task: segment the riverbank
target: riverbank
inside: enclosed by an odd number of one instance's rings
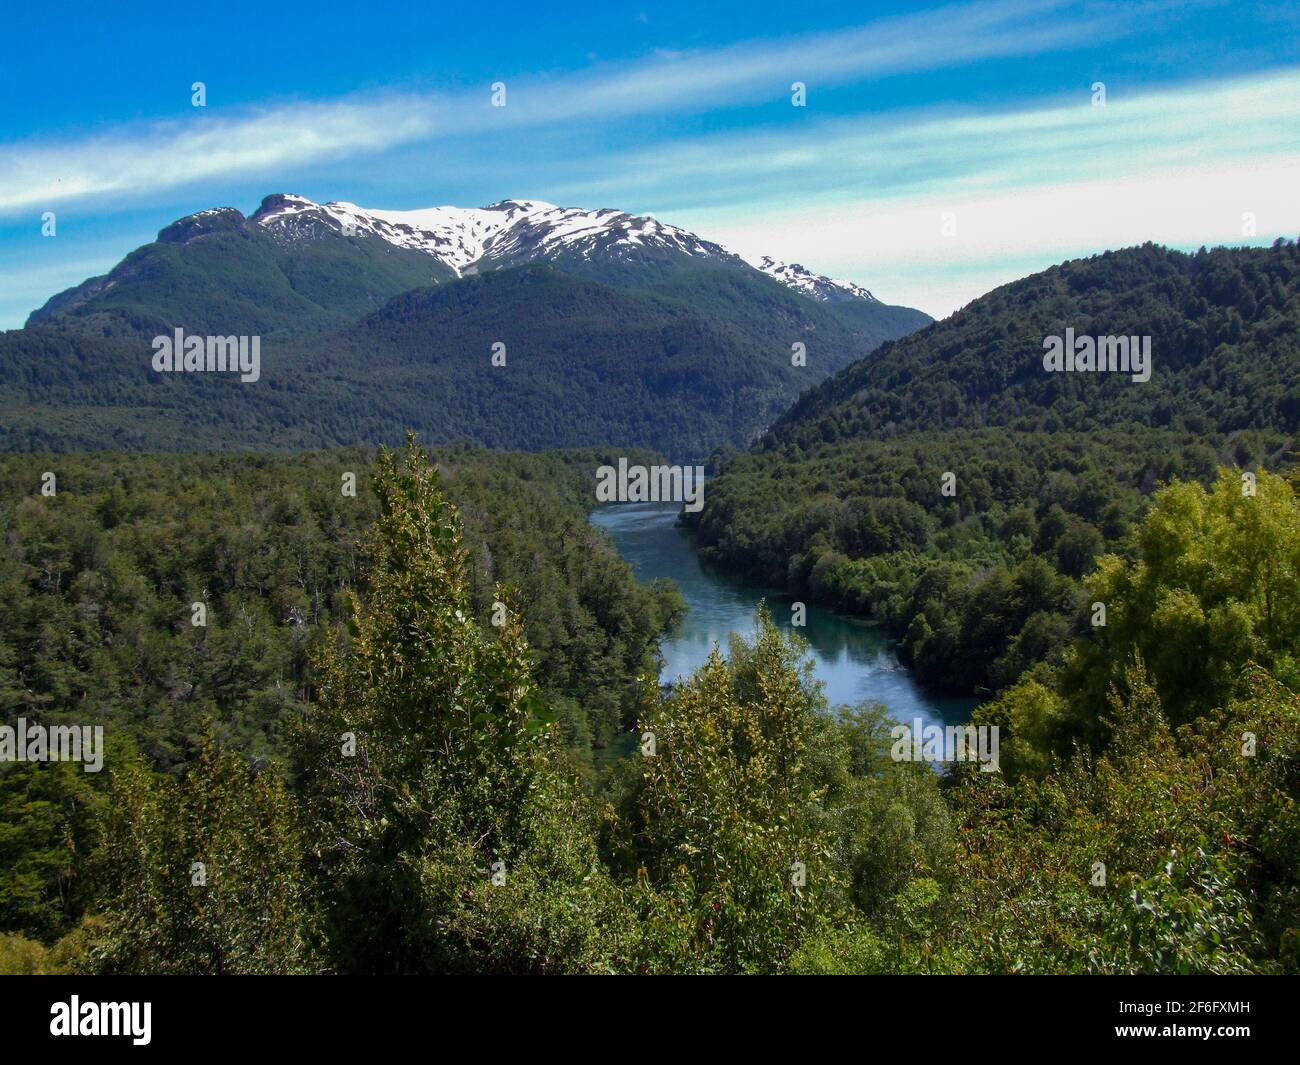
[[[798,632],[807,641],[815,678],[822,683],[831,705],[880,702],[896,720],[911,723],[919,717],[923,724],[947,724],[968,720],[977,700],[934,697],[924,692],[914,676],[900,663],[889,638],[875,624],[808,605],[802,627],[794,625],[793,599],[779,591],[736,581],[703,566],[688,536],[676,524],[678,505],[673,503],[608,505],[593,512],[588,520],[607,534],[643,584],[663,577],[677,583],[689,610],[680,627],[660,642],[664,662],[660,680],[669,684],[702,666],[715,644],[725,648],[730,632],[752,635],[758,602],[766,600],[780,628]]]

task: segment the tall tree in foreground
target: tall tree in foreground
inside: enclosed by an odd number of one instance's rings
[[[654,957],[645,964],[677,971],[734,972],[779,972],[804,935],[818,926],[844,888],[831,860],[834,843],[821,806],[824,793],[813,750],[825,728],[825,701],[806,673],[802,647],[781,635],[764,606],[758,614],[758,632],[752,641],[734,638],[728,659],[715,650],[706,664],[651,709],[642,731],[643,772],[634,835],[643,866],[640,885]]]
[[[617,894],[600,866],[585,797],[565,772],[551,719],[534,686],[520,620],[497,595],[494,631],[475,624],[470,599],[469,568],[459,522],[423,449],[411,439],[401,457],[385,449],[377,462],[374,486],[381,513],[362,546],[369,566],[367,598],[352,598],[348,632],[319,662],[322,685],[299,742],[304,787],[312,811],[314,850],[335,964],[347,972],[422,972],[600,970],[609,965],[610,943],[616,943]]]

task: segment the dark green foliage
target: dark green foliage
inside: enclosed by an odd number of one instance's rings
[[[17,449],[289,450],[363,443],[396,443],[410,426],[434,444],[467,439],[490,446],[530,449],[607,444],[650,447],[677,460],[697,460],[720,443],[747,444],[806,387],[924,321],[920,313],[876,304],[855,316],[805,298],[745,266],[684,267],[678,262],[664,280],[625,286],[540,265],[495,271],[428,289],[428,276],[392,289],[376,281],[371,290],[408,291],[388,302],[322,295],[329,319],[281,307],[252,280],[253,310],[228,302],[244,287],[169,281],[160,292],[143,276],[140,300],[152,292],[161,302],[137,311],[90,310],[129,298],[126,280],[80,309],[0,336],[0,448]],[[262,335],[260,380],[242,384],[234,374],[156,373],[151,369],[153,335],[170,335],[177,326],[194,335]],[[270,238],[242,231],[199,237],[180,249],[160,243],[136,253],[194,270],[222,262],[220,244],[236,245],[235,265]],[[807,367],[791,366],[791,344],[807,344]],[[506,366],[491,364],[497,343],[505,345]],[[306,245],[322,256],[334,245],[328,240]],[[332,292],[322,281],[309,291]],[[289,269],[268,260],[266,270]]]
[[[86,902],[83,870],[91,848],[94,819],[102,804],[99,791],[79,765],[64,762],[9,764],[0,769],[0,929],[21,929],[27,934],[47,941],[65,933],[71,928],[71,916],[80,912]]]
[[[1003,426],[1019,430],[1085,430],[1134,424],[1195,432],[1271,429],[1293,434],[1300,425],[1300,247],[1281,240],[1271,248],[1218,249],[1187,255],[1150,244],[1069,262],[992,291],[949,318],[892,343],[802,397],[773,430],[771,447],[792,443],[806,448],[823,442],[928,430]],[[1043,338],[1061,334],[1069,326],[1079,335],[1152,336],[1151,380],[1137,383],[1122,373],[1050,373],[1043,370]]]
[[[348,238],[335,234],[285,244],[255,225],[246,225],[240,212],[228,208],[176,222],[161,231],[158,240],[131,253],[109,273],[58,295],[29,317],[28,325],[44,324],[82,335],[149,339],[179,326],[195,334],[290,336],[317,332],[348,323],[376,309],[397,293],[453,277],[451,270],[422,253],[396,247],[376,238]]]
[[[8,547],[0,561],[0,583],[8,607],[0,617],[0,691],[6,715],[74,714],[112,726],[142,728],[146,753],[166,766],[199,737],[195,722],[210,714],[223,737],[260,756],[279,751],[278,724],[288,711],[300,709],[311,685],[310,656],[336,623],[345,590],[364,586],[354,542],[376,513],[368,476],[372,453],[353,451],[272,459],[136,456],[11,457],[0,460],[0,526]],[[592,709],[584,731],[599,746],[634,719],[634,701],[620,694],[652,657],[654,639],[672,620],[676,598],[637,587],[623,561],[585,521],[585,508],[594,501],[594,469],[611,457],[594,452],[539,456],[495,455],[452,449],[438,456],[465,516],[475,608],[481,618],[490,614],[493,583],[508,583],[532,605],[528,631],[545,651],[540,674],[544,688]],[[56,473],[57,495],[41,496],[41,473]],[[342,495],[343,473],[357,474],[357,498]],[[191,625],[194,601],[207,607],[207,626]]]
[[[130,735],[152,766],[179,773],[211,725],[219,742],[261,762],[284,754],[284,727],[304,711],[317,681],[311,659],[340,625],[346,593],[367,588],[355,541],[377,514],[369,473],[374,454],[361,450],[281,458],[115,455],[0,458],[0,595],[0,721],[102,724],[109,739]],[[563,740],[584,772],[595,775],[620,749],[620,735],[634,724],[640,703],[639,675],[657,670],[655,640],[682,608],[675,589],[642,589],[604,538],[585,522],[585,510],[594,500],[594,469],[612,457],[594,452],[522,456],[449,449],[439,454],[446,486],[462,507],[473,614],[490,620],[497,582],[529,607],[522,619],[540,690],[556,709]],[[85,854],[83,812],[109,774],[87,775],[56,765],[4,765],[0,774],[0,926],[49,938],[67,931],[86,901],[74,871]],[[357,497],[342,495],[342,473],[357,473]],[[56,473],[56,496],[39,494],[45,470]],[[206,604],[207,626],[191,625],[195,601]]]

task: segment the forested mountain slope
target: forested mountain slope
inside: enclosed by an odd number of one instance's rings
[[[1263,249],[1219,249],[1187,255],[1150,245],[1063,264],[994,291],[942,322],[884,346],[806,394],[748,453],[722,455],[702,512],[684,516],[709,559],[735,572],[880,621],[901,641],[900,652],[923,682],[942,690],[981,694],[999,691],[1036,663],[1060,660],[1088,622],[1081,582],[1102,554],[1132,552],[1129,531],[1156,487],[1176,478],[1210,484],[1220,463],[1251,471],[1295,465],[1300,397],[1300,255],[1294,242]],[[1043,339],[1069,330],[1078,335],[1152,337],[1150,380],[1113,372],[1046,372]]]
[[[506,201],[488,208],[379,213],[278,194],[248,218],[230,207],[204,211],[171,224],[106,275],[59,294],[31,316],[27,328],[0,334],[0,449],[286,449],[399,441],[409,427],[431,441],[463,440],[520,450],[614,443],[653,448],[676,459],[698,458],[720,444],[747,444],[803,390],[875,348],[930,321],[922,312],[884,304],[864,289],[780,264],[762,270],[694,234],[616,211],[587,212],[528,201]],[[256,380],[237,382],[224,373],[159,373],[152,367],[154,338],[173,335],[200,338],[257,338],[261,358]]]
[[[1295,242],[1279,242],[1270,248],[1219,248],[1190,255],[1149,244],[1065,263],[995,290],[946,319],[885,346],[801,398],[774,429],[773,440],[803,444],[823,440],[881,437],[903,432],[993,426],[1032,430],[1089,429],[1129,424],[1151,427],[1228,432],[1252,428],[1294,432],[1300,420],[1300,253]],[[1069,329],[1077,335],[1151,337],[1151,380],[1140,382],[1123,373],[1045,372],[1043,339]]]

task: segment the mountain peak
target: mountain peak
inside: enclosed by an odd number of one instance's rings
[[[437,257],[459,275],[482,265],[529,262],[572,253],[584,258],[609,254],[618,259],[637,246],[692,255],[729,257],[727,250],[677,228],[608,208],[595,211],[561,207],[544,201],[508,199],[480,208],[440,207],[401,211],[371,209],[340,201],[320,204],[298,195],[281,193],[268,196],[250,221],[280,241],[293,242],[334,232],[345,236],[374,237],[403,248],[417,250]]]
[[[567,264],[571,269],[640,277],[647,268],[654,276],[673,261],[697,260],[754,269],[816,302],[879,302],[867,289],[852,282],[832,279],[797,264],[784,263],[765,255],[757,259],[742,258],[721,245],[647,215],[637,215],[611,208],[588,210],[529,199],[503,199],[478,209],[446,206],[409,210],[377,210],[344,201],[320,203],[293,192],[267,194],[251,217],[229,206],[207,209],[174,221],[158,233],[159,244],[184,244],[216,234],[260,232],[287,249],[325,239],[374,239],[401,250],[421,253],[438,261],[432,268],[435,282],[491,269],[540,262]],[[49,307],[34,313],[33,320],[40,320]]]
[[[765,255],[756,260],[749,260],[752,266],[789,287],[819,301],[830,302],[859,299],[875,302],[879,302],[869,290],[851,281],[834,279],[814,273],[798,263],[784,263]]]
[[[557,205],[545,201],[531,200],[505,199],[489,205],[482,209],[485,210],[527,214],[539,211],[554,210],[558,209]]]
[[[157,239],[159,243],[186,243],[198,237],[217,232],[241,230],[246,221],[244,215],[233,207],[221,207],[204,210],[177,220],[162,229],[159,233]]]

